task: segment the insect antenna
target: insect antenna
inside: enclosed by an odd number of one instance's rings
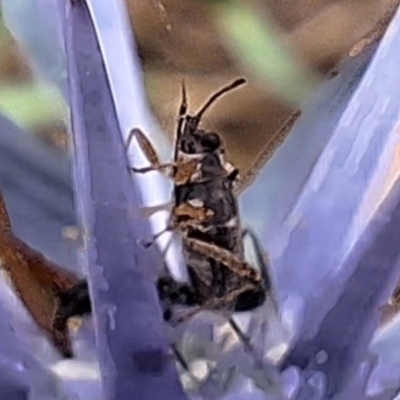
[[[220,97],[226,93],[246,83],[246,80],[243,78],[238,78],[230,84],[222,88],[211,96],[207,102],[204,105],[198,112],[195,118],[199,121],[206,110]]]
[[[178,115],[178,123],[176,133],[174,140],[175,144],[178,143],[180,138],[182,134],[182,129],[187,111],[188,105],[186,91],[185,83],[182,79],[181,86],[181,102]],[[177,145],[175,145],[174,154],[174,160],[176,163],[178,154],[179,149]]]
[[[187,111],[188,105],[187,101],[186,88],[184,80],[182,80],[181,85],[181,102],[179,110],[179,118],[183,117],[186,113]]]

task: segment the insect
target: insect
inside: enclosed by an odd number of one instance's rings
[[[70,317],[76,315],[82,315],[90,312],[90,304],[86,282],[80,282],[73,274],[48,260],[40,253],[32,248],[13,234],[11,223],[4,200],[0,191],[0,256],[3,267],[7,273],[14,288],[27,309],[39,327],[46,331],[56,348],[66,357],[73,357],[72,349],[68,331],[67,322]]]
[[[158,292],[164,306],[164,319],[170,322],[181,322],[203,310],[235,312],[250,311],[262,305],[265,301],[267,294],[271,294],[271,283],[266,269],[261,273],[244,260],[243,237],[237,201],[237,194],[243,185],[248,184],[249,176],[244,180],[240,180],[239,171],[225,159],[225,145],[220,135],[200,128],[201,118],[209,107],[224,94],[244,84],[245,80],[240,78],[213,94],[196,115],[187,114],[188,107],[185,86],[182,84],[182,99],[179,111],[175,142],[174,158],[172,162],[163,164],[149,140],[139,129],[132,130],[128,142],[128,148],[134,136],[152,165],[148,168],[129,168],[136,173],[144,173],[155,170],[159,171],[173,179],[174,185],[171,217],[167,229],[156,235],[153,241],[163,233],[169,231],[179,232],[182,236],[183,252],[185,257],[190,283],[179,283],[169,276],[160,278],[157,283]],[[177,305],[190,308],[175,317],[172,308]]]
[[[131,138],[136,137],[152,164],[150,168],[132,169],[136,172],[143,173],[156,169],[174,178],[175,185],[173,213],[168,229],[180,232],[184,239],[184,250],[188,263],[188,268],[191,284],[178,283],[168,276],[160,278],[157,283],[159,295],[165,307],[164,316],[167,321],[173,321],[172,306],[179,304],[193,308],[183,315],[178,320],[185,319],[204,309],[214,310],[241,311],[251,310],[263,304],[270,286],[268,275],[254,269],[244,261],[242,239],[245,232],[241,230],[237,206],[236,195],[252,182],[255,176],[254,169],[240,179],[237,169],[225,159],[224,143],[218,134],[201,130],[198,126],[202,115],[218,97],[244,83],[244,79],[240,79],[215,93],[195,116],[186,115],[187,109],[186,93],[183,87],[177,134],[174,163],[161,164],[155,151],[143,133],[136,129],[132,131]],[[74,316],[82,316],[91,312],[91,304],[87,282],[79,280],[76,276],[55,264],[14,235],[5,203],[0,191],[0,255],[2,264],[19,296],[39,327],[46,331],[59,352],[66,357],[73,357],[67,324],[68,319]],[[280,143],[299,115],[294,113],[276,137],[274,144]],[[270,145],[262,152],[255,165],[260,165],[274,152]],[[232,320],[232,327],[238,331]]]

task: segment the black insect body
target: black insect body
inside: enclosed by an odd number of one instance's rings
[[[151,168],[130,168],[133,172],[141,173],[158,170],[174,180],[174,188],[171,218],[167,230],[181,234],[190,283],[180,283],[168,276],[160,277],[157,283],[158,293],[164,307],[164,319],[174,322],[173,306],[180,305],[190,309],[174,321],[179,322],[203,310],[237,312],[252,310],[262,305],[271,293],[271,284],[260,246],[252,233],[247,231],[256,246],[259,264],[266,267],[259,272],[244,261],[243,240],[244,233],[240,224],[237,195],[254,180],[256,173],[287,134],[300,114],[295,111],[276,136],[276,142],[262,150],[253,167],[244,177],[239,178],[239,171],[225,159],[225,150],[222,138],[216,133],[199,129],[201,117],[214,101],[225,93],[245,83],[244,79],[239,79],[214,94],[194,117],[187,114],[186,92],[183,86],[175,144],[175,153],[173,162],[165,164],[161,163],[152,145],[140,130],[135,129],[131,132],[127,147],[134,136],[151,163]],[[71,344],[67,332],[67,320],[74,316],[82,316],[91,313],[91,304],[87,282],[79,280],[68,273],[59,271],[46,259],[14,236],[6,208],[0,192],[0,218],[2,258],[23,301],[39,325],[51,334],[54,343],[66,357],[72,356]],[[21,266],[30,271],[30,278],[19,279]],[[230,324],[238,335],[244,338],[234,321],[230,318]],[[32,278],[33,286],[25,285]],[[153,212],[164,208],[156,207]]]
[[[175,151],[173,163],[161,164],[152,146],[141,131],[136,129],[132,131],[130,140],[135,135],[153,167],[131,170],[142,173],[152,170],[162,171],[174,180],[173,202],[171,217],[168,229],[181,233],[183,247],[190,283],[179,283],[169,276],[160,278],[157,284],[159,295],[165,310],[164,316],[166,320],[174,320],[172,309],[175,305],[192,307],[188,312],[182,314],[177,320],[183,320],[202,310],[237,312],[253,310],[263,304],[270,289],[268,279],[244,261],[242,229],[240,223],[238,206],[235,191],[240,183],[238,170],[225,159],[225,150],[223,140],[218,134],[199,129],[199,125],[202,115],[215,100],[223,94],[245,83],[245,79],[238,79],[213,95],[195,116],[187,115],[186,93],[183,87],[181,104],[175,142]]]
[[[182,284],[180,289],[187,293],[192,286],[197,305],[202,308],[223,309],[234,311],[248,311],[261,305],[265,301],[266,289],[260,275],[243,261],[242,266],[243,254],[242,234],[238,214],[238,207],[236,198],[233,193],[233,189],[237,174],[228,174],[224,167],[220,163],[220,167],[215,164],[211,179],[206,181],[206,175],[201,175],[201,182],[190,183],[175,187],[176,208],[180,210],[184,209],[189,205],[209,212],[210,217],[203,220],[191,217],[190,213],[174,215],[173,226],[184,226],[183,247],[189,276],[191,283],[188,288]],[[223,249],[237,257],[238,266],[235,270],[231,263],[218,260],[212,256],[208,256],[205,247],[201,248],[201,244],[215,245],[215,250]],[[199,250],[194,249],[192,242],[196,240]],[[201,170],[201,164],[203,160],[199,160]]]
[[[203,310],[237,312],[253,310],[263,304],[270,289],[269,277],[265,270],[260,273],[244,261],[243,240],[244,233],[241,228],[236,195],[251,181],[253,172],[244,180],[240,180],[238,170],[225,159],[225,148],[221,137],[216,133],[203,130],[198,127],[203,113],[221,95],[245,82],[242,78],[216,92],[195,116],[186,115],[187,107],[186,96],[184,88],[176,135],[174,159],[172,163],[162,164],[150,142],[139,129],[132,130],[127,147],[134,136],[152,164],[150,168],[130,168],[133,172],[142,173],[157,170],[174,179],[173,203],[170,222],[167,229],[181,233],[190,284],[177,282],[169,276],[159,278],[157,284],[158,293],[164,307],[164,320],[174,322],[173,308],[177,305],[189,307],[188,311],[175,320],[179,322]],[[87,282],[83,280],[60,294],[53,324],[55,330],[65,326],[68,319],[74,316],[82,316],[91,313],[91,304]],[[233,320],[230,324],[237,333],[241,334]]]
[[[186,93],[183,86],[182,98],[175,143],[175,153],[173,162],[165,164],[161,163],[152,145],[140,130],[135,129],[131,132],[127,147],[134,136],[151,163],[151,167],[141,168],[130,168],[133,172],[142,173],[157,170],[172,178],[174,182],[173,200],[171,218],[167,230],[181,234],[190,283],[180,283],[168,276],[159,278],[157,284],[158,293],[164,307],[164,319],[172,322],[180,322],[203,310],[237,312],[252,310],[262,305],[271,293],[271,286],[265,260],[258,242],[253,234],[249,231],[244,232],[241,228],[236,196],[253,181],[257,171],[271,155],[276,145],[280,143],[299,116],[299,112],[292,114],[281,130],[276,134],[276,143],[263,149],[251,170],[244,176],[239,179],[239,171],[225,159],[225,150],[223,140],[218,134],[200,129],[199,126],[202,115],[215,100],[225,93],[243,84],[245,79],[239,79],[215,93],[195,116],[187,115]],[[53,276],[62,290],[58,294],[55,305],[50,322],[46,321],[45,328],[49,331],[65,356],[72,356],[69,339],[66,335],[66,324],[68,319],[74,316],[82,316],[91,313],[91,304],[87,282],[55,274],[52,268],[45,266],[40,270]],[[245,232],[250,235],[255,245],[259,264],[264,266],[260,273],[244,261],[243,240]],[[0,214],[5,230],[10,230],[8,215],[0,195]],[[188,311],[175,319],[173,309],[177,305],[188,307]],[[245,343],[247,341],[234,321],[229,319],[231,326]],[[151,211],[163,209],[162,205]]]

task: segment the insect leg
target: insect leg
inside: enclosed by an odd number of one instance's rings
[[[274,307],[277,309],[277,305],[275,300],[273,294],[270,276],[271,276],[270,269],[270,265],[267,254],[265,252],[258,238],[254,232],[250,228],[246,228],[242,230],[242,238],[249,236],[253,243],[255,252],[257,259],[257,264],[260,265],[261,272],[263,279],[265,288],[269,293],[269,297],[272,299]],[[252,345],[249,336],[243,332],[231,316],[228,321],[231,327],[243,344],[245,348],[250,354],[254,355],[256,360],[258,359],[258,353]],[[265,321],[262,324],[263,331],[265,336],[267,327]]]
[[[246,350],[250,353],[255,354],[255,350],[251,344],[250,338],[244,333],[243,332],[231,316],[228,320],[228,321],[232,329],[236,334],[240,340],[243,344]]]
[[[141,149],[149,161],[151,165],[150,167],[141,168],[129,167],[130,170],[136,173],[145,173],[153,171],[158,171],[170,177],[172,175],[173,163],[161,163],[158,155],[152,144],[141,130],[135,127],[130,133],[127,142],[126,147],[128,150],[134,137],[136,137],[138,143]]]
[[[160,165],[161,163],[157,153],[153,146],[144,133],[138,128],[133,128],[129,134],[127,143],[125,148],[129,149],[132,141],[135,136],[140,147],[146,156],[153,165]]]
[[[174,343],[171,347],[173,353],[178,362],[185,371],[191,374],[191,371],[189,365],[183,355],[176,346]]]
[[[173,238],[171,236],[163,250],[161,251],[161,255],[164,260],[173,242]],[[173,234],[176,232],[172,232]]]
[[[270,264],[267,253],[264,250],[258,238],[254,232],[250,228],[246,228],[242,230],[242,236],[243,240],[248,235],[254,247],[255,253],[257,259],[257,263],[260,267],[262,277],[266,288],[268,289],[271,287],[270,270]]]
[[[251,230],[243,231],[243,235],[249,235],[253,241],[258,259],[261,266],[261,274],[250,266],[228,251],[213,245],[193,239],[186,239],[187,245],[197,252],[224,264],[230,268],[230,270],[236,274],[247,283],[223,298],[214,300],[204,304],[200,309],[194,310],[188,315],[184,315],[183,318],[190,317],[204,308],[212,309],[213,307],[217,308],[224,304],[235,303],[235,311],[243,311],[252,309],[254,305],[259,307],[265,298],[265,292],[271,295],[272,287],[268,267],[269,263],[255,234]],[[245,347],[249,350],[250,341],[234,322],[230,320],[231,327],[239,336],[245,345]],[[278,308],[272,295],[271,298],[276,309]],[[247,291],[252,294],[249,297]]]
[[[278,310],[278,305],[274,294],[274,290],[271,279],[272,273],[269,259],[267,254],[264,250],[256,234],[249,228],[245,228],[242,232],[242,237],[249,236],[253,244],[257,261],[257,263],[260,267],[263,282],[271,300],[276,311]]]
[[[201,254],[225,265],[233,272],[247,281],[250,281],[256,283],[262,282],[262,278],[261,274],[247,263],[243,261],[233,253],[223,248],[217,246],[197,239],[185,238],[185,242],[188,248]]]
[[[199,383],[199,382],[198,378],[194,375],[190,368],[190,366],[181,352],[174,343],[171,346],[172,352],[176,358],[177,361],[184,371],[189,374],[191,379],[194,381]]]
[[[259,171],[272,156],[277,148],[282,144],[293,127],[295,123],[301,114],[300,110],[295,112],[291,114],[284,124],[278,131],[275,135],[274,139],[268,143],[264,149],[260,152],[252,166],[239,180],[235,188],[235,194],[237,195],[244,191],[255,179]]]
[[[237,297],[231,303],[232,311],[241,312],[249,311],[259,307],[264,303],[268,293],[268,289],[264,285],[263,277],[260,272],[244,261],[233,253],[223,248],[195,239],[189,238],[185,238],[185,245],[191,250],[206,258],[222,264],[229,272],[236,282],[229,290],[234,289],[240,281],[241,288],[246,287],[247,289],[237,293]],[[234,293],[234,290],[229,293]],[[225,296],[224,298],[229,299]]]
[[[176,322],[180,323],[192,317],[198,313],[205,310],[213,311],[226,310],[230,305],[234,303],[239,296],[243,293],[253,288],[252,283],[248,283],[243,285],[237,289],[232,291],[227,295],[223,297],[217,298],[212,299],[195,306],[189,310],[185,310],[178,315],[176,319]]]
[[[172,226],[168,225],[168,226],[159,232],[155,234],[151,240],[147,242],[142,242],[142,244],[145,248],[149,248],[150,247],[154,244],[157,239],[166,233],[173,231],[174,229]]]
[[[174,164],[170,163],[166,163],[156,167],[153,166],[140,168],[133,167],[129,167],[129,170],[135,173],[146,173],[150,172],[157,171],[168,177],[172,175],[171,171]]]
[[[210,300],[204,303],[189,310],[181,312],[180,314],[176,316],[176,322],[181,323],[196,315],[198,313],[205,310],[217,311],[226,309],[226,305],[231,303],[243,293],[252,288],[252,284],[246,284],[241,287],[233,291],[228,295],[226,297],[215,299]],[[263,365],[263,361],[257,353],[255,349],[252,345],[248,336],[243,333],[240,328],[231,316],[230,318],[226,318],[232,329],[237,335],[244,346],[246,351],[251,354],[259,365],[262,366]]]

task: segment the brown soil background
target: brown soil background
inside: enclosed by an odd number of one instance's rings
[[[145,82],[150,104],[162,127],[172,139],[180,96],[181,80],[185,80],[189,95],[190,109],[194,112],[211,93],[237,76],[246,76],[246,70],[240,67],[219,34],[209,2],[177,0],[128,0],[127,2],[141,60],[143,64]],[[382,19],[398,1],[388,0],[258,0],[249,2],[263,15],[272,17],[274,22],[280,28],[279,37],[288,48],[318,76],[326,77],[339,62],[347,56],[354,45],[378,27]],[[244,172],[250,167],[261,150],[274,136],[293,110],[281,98],[250,78],[247,87],[239,90],[217,103],[206,115],[203,123],[206,128],[219,132],[223,135],[227,144],[229,158]]]

